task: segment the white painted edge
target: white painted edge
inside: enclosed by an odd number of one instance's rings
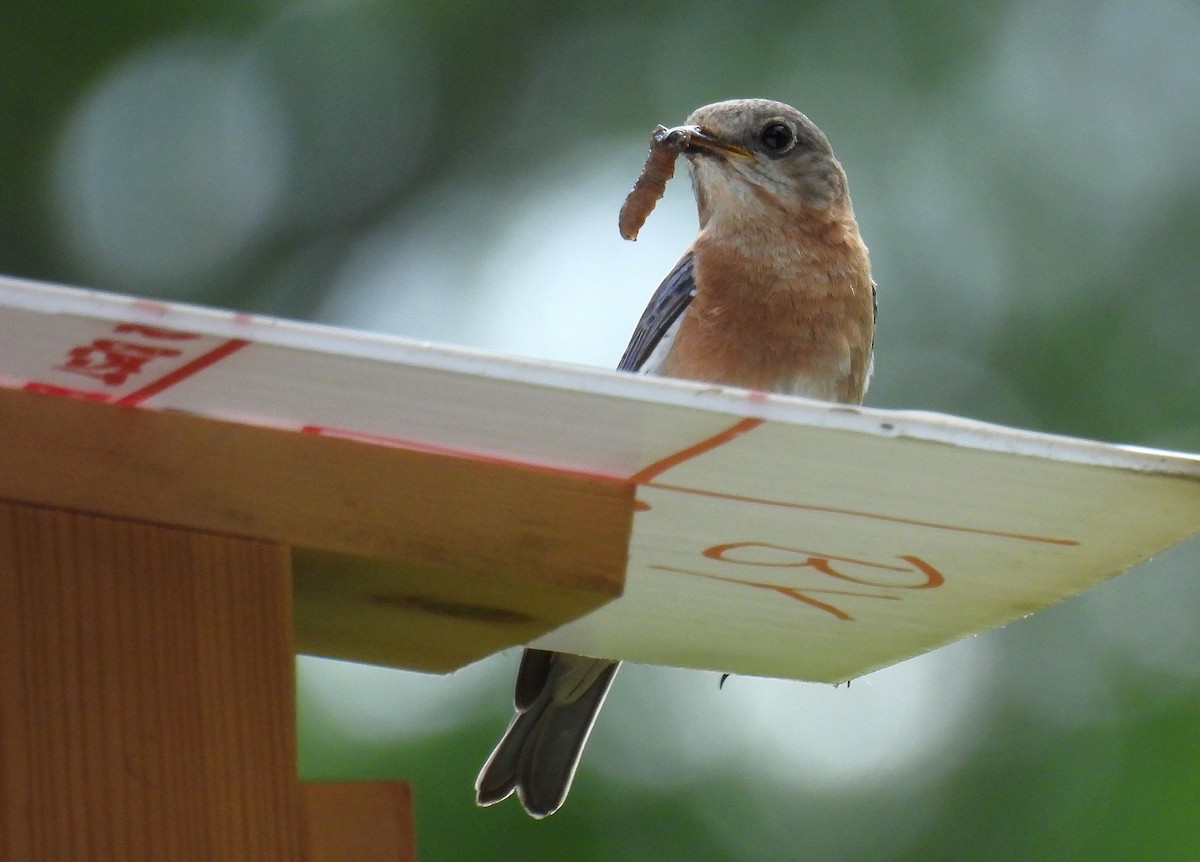
[[[1109,443],[1019,429],[928,411],[891,410],[835,404],[798,397],[757,392],[737,388],[636,375],[585,366],[514,357],[493,352],[425,342],[388,335],[132,297],[0,276],[0,306],[47,314],[65,314],[106,320],[154,323],[218,337],[246,339],[261,344],[518,383],[709,411],[722,414],[860,433],[886,438],[903,438],[1072,463],[1173,476],[1200,481],[1200,455]]]

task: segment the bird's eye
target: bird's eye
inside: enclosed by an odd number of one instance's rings
[[[795,134],[789,126],[778,120],[768,121],[761,132],[760,139],[764,147],[769,151],[777,154],[785,152],[792,148],[796,141]]]

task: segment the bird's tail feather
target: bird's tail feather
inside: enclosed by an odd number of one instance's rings
[[[535,818],[542,818],[555,812],[565,800],[585,744],[619,664],[612,661],[601,671],[584,691],[567,703],[557,702],[553,686],[547,685],[527,708],[517,713],[503,737],[484,766],[476,782],[477,804],[484,806],[499,802],[515,791],[527,812]]]

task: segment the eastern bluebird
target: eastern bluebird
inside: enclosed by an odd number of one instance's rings
[[[661,375],[850,403],[861,403],[872,370],[875,294],[867,252],[854,216],[845,173],[824,134],[800,111],[776,101],[751,99],[721,102],[697,109],[682,126],[655,137],[658,146],[668,135],[688,159],[699,216],[699,235],[652,297],[617,368],[621,371]],[[516,791],[525,810],[536,819],[552,814],[563,804],[583,749],[617,669],[617,662],[529,648],[523,654],[515,686],[516,715],[476,780],[477,804],[492,805]]]

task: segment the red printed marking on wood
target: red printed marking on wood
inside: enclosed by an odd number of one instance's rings
[[[106,386],[121,386],[132,376],[142,373],[146,365],[157,359],[180,357],[183,352],[177,348],[155,346],[121,339],[97,338],[87,344],[71,348],[68,352],[66,361],[54,367],[54,370],[87,377]]]
[[[171,341],[189,341],[201,338],[200,334],[151,325],[136,323],[120,323],[113,327],[115,333],[140,335],[147,338]]]
[[[511,466],[547,474],[579,478],[611,485],[625,486],[631,484],[623,477],[543,464],[512,458],[507,458],[473,450],[429,443],[418,440],[318,425],[305,425],[300,428],[301,433],[335,437],[378,445],[385,445],[408,450],[462,458],[480,462]]]
[[[81,377],[108,389],[122,387],[154,367],[186,357],[190,343],[206,338],[198,334],[144,323],[120,322],[112,325],[109,334],[69,348],[63,361],[52,367],[54,371]],[[151,382],[122,396],[40,380],[27,381],[22,387],[26,390],[133,406],[139,404],[220,361],[251,342],[241,339],[231,339],[180,364]]]
[[[127,406],[135,406],[224,359],[251,343],[243,339],[232,339],[180,366],[144,387],[119,399],[115,403]]]
[[[75,389],[37,381],[30,381],[21,386],[23,390],[37,393],[79,398],[100,403],[110,401],[110,396],[106,393]]]

